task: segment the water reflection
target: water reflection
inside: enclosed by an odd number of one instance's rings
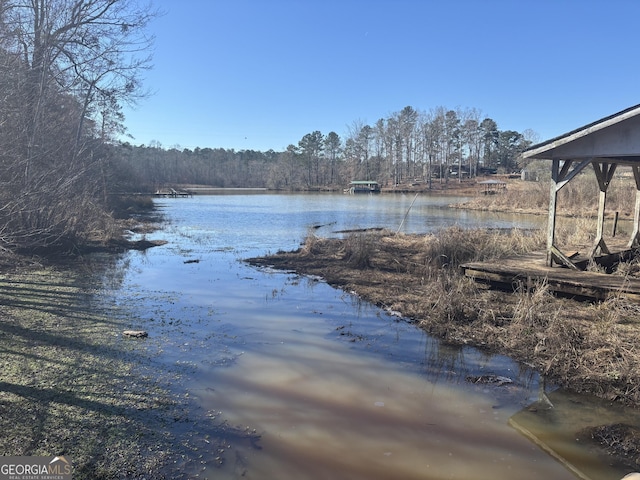
[[[320,338],[304,342],[294,339],[275,345],[263,352],[242,355],[233,368],[206,372],[197,383],[201,387],[196,393],[202,403],[226,413],[232,423],[252,426],[262,433],[261,450],[242,450],[254,478],[290,478],[506,478],[516,472],[519,478],[537,478],[546,474],[554,478],[572,478],[567,473],[522,437],[505,427],[512,410],[509,406],[496,406],[494,396],[489,392],[441,382],[437,384],[399,364],[361,353],[350,355],[345,345]]]
[[[629,466],[616,464],[596,449],[591,442],[590,428],[623,423],[627,425],[640,426],[640,412],[613,405],[602,400],[559,390],[548,392],[548,402],[535,402],[513,415],[509,421],[512,426],[551,455],[556,458],[580,479],[617,480],[630,471],[637,469],[637,465]],[[630,463],[634,463],[630,457]]]
[[[537,375],[504,357],[486,355],[474,349],[446,347],[403,320],[318,281],[287,273],[257,270],[238,261],[242,258],[297,247],[310,225],[331,225],[331,230],[398,226],[413,198],[285,195],[241,196],[200,197],[163,202],[168,225],[153,236],[170,242],[145,253],[130,252],[123,257],[124,277],[113,275],[104,284],[113,293],[104,296],[128,316],[131,327],[148,329],[150,336],[144,345],[161,368],[177,372],[181,380],[175,390],[188,392],[193,406],[189,422],[178,425],[193,442],[199,438],[197,457],[181,461],[172,477],[313,479],[342,478],[385,479],[390,478],[419,479],[574,478],[572,473],[507,424],[511,416],[537,399]],[[424,198],[414,204],[405,226],[408,231],[426,231],[454,224],[500,227],[532,225],[528,219],[509,220],[499,216],[479,215],[443,208],[452,199]],[[208,437],[222,434],[206,427],[211,418],[235,428],[226,431],[224,452]],[[502,385],[468,382],[467,377],[484,374],[508,377],[513,382]],[[259,439],[237,433],[254,430]]]

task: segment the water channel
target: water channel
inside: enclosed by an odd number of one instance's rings
[[[537,228],[545,219],[446,208],[460,198],[419,196],[409,210],[413,196],[353,196],[330,194],[234,194],[157,200],[166,221],[149,238],[166,240],[168,244],[142,252],[127,252],[119,261],[123,275],[105,297],[127,312],[132,327],[146,329],[150,336],[144,344],[160,367],[179,373],[178,386],[199,408],[186,428],[205,432],[205,423],[213,418],[257,434],[253,439],[228,438],[223,452],[211,447],[204,433],[197,459],[186,459],[175,466],[186,478],[371,479],[574,479],[576,475],[513,427],[508,420],[538,400],[539,380],[535,373],[503,356],[488,356],[474,349],[447,347],[398,318],[314,278],[254,268],[241,261],[246,258],[298,247],[311,226],[317,235],[339,235],[338,231],[359,228],[383,227],[421,234],[448,226],[507,228]],[[501,385],[471,384],[466,377],[484,374],[508,378],[512,381]],[[619,472],[595,462],[593,478],[620,478]]]

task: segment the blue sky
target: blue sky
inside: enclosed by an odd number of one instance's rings
[[[282,151],[312,131],[335,132],[344,138],[356,121],[371,124],[409,105],[420,111],[442,106],[449,108],[474,108],[496,121],[500,130],[535,130],[541,142],[640,103],[640,67],[637,31],[640,2],[633,0],[287,0],[151,0],[166,13],[149,27],[156,38],[153,69],[145,74],[145,86],[154,94],[125,115],[131,143],[137,145],[158,141],[165,147],[254,149]]]

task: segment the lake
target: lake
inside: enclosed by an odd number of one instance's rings
[[[467,211],[446,207],[462,198],[414,195],[262,194],[208,195],[156,201],[165,219],[158,231],[146,237],[169,242],[144,252],[129,251],[119,260],[117,281],[105,280],[104,299],[129,317],[131,328],[148,330],[150,337],[138,345],[148,350],[155,366],[173,374],[172,388],[188,399],[192,407],[187,420],[171,427],[183,435],[194,453],[177,460],[172,478],[383,479],[571,479],[577,476],[513,427],[509,419],[539,400],[539,379],[535,372],[500,355],[491,356],[471,348],[455,348],[443,345],[400,318],[325,284],[321,279],[250,267],[241,260],[279,250],[296,250],[310,229],[320,236],[340,235],[342,230],[383,227],[408,233],[425,233],[449,226],[501,228],[541,228],[544,218]],[[600,478],[620,478],[620,472],[596,461],[591,470]],[[469,383],[468,376],[489,375],[509,380],[492,384]],[[588,458],[588,451],[573,452],[577,464]],[[567,428],[553,437],[563,442]],[[222,447],[212,439],[223,435]]]

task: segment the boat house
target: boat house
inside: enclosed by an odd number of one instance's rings
[[[483,187],[483,193],[486,195],[491,195],[504,192],[507,186],[506,182],[499,180],[491,179],[489,180],[482,181],[478,183]]]
[[[380,193],[380,185],[375,181],[353,181],[350,183],[350,187],[348,191],[350,194],[369,193]]]

